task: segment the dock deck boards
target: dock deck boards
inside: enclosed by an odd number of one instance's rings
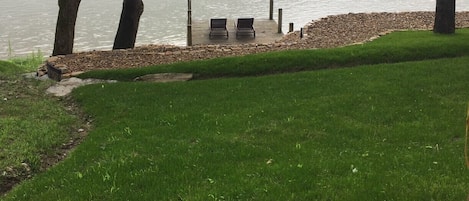
[[[223,44],[235,44],[256,43],[260,44],[265,43],[271,43],[281,39],[284,36],[283,33],[278,33],[278,25],[275,20],[261,19],[255,19],[253,26],[256,32],[256,36],[255,38],[251,35],[241,35],[238,37],[236,37],[236,30],[235,23],[236,19],[227,19],[227,27],[229,34],[228,40],[225,36],[214,36],[211,38],[209,38],[210,28],[210,19],[204,21],[192,21],[192,44],[195,45]]]

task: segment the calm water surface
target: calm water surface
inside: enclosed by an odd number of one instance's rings
[[[10,55],[15,56],[21,56],[39,50],[45,55],[50,55],[53,47],[56,20],[58,12],[57,0],[0,0],[0,37],[0,59],[6,58]],[[295,29],[298,29],[311,21],[330,15],[350,13],[371,12],[434,11],[436,0],[338,0],[333,1],[327,0],[275,0],[275,11],[282,7],[284,16],[284,31],[290,22],[295,23]],[[144,0],[145,10],[142,16],[137,39],[137,45],[148,44],[170,44],[183,46],[186,42],[187,0]],[[122,7],[122,0],[82,0],[77,20],[74,51],[111,49],[117,28]],[[243,17],[268,18],[269,13],[269,0],[192,0],[193,20],[207,20],[214,17],[221,17],[234,18]],[[457,11],[469,11],[469,1],[457,1]],[[273,16],[277,19],[277,11]]]

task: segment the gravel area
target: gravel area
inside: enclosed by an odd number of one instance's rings
[[[96,69],[129,68],[178,62],[248,54],[289,49],[303,49],[336,47],[365,42],[395,30],[432,30],[434,21],[434,12],[402,12],[398,13],[353,13],[331,16],[311,22],[304,26],[304,38],[299,38],[299,32],[287,33],[282,40],[269,44],[220,45],[203,45],[187,47],[181,47],[169,45],[152,45],[137,47],[131,50],[101,51],[82,52],[69,55],[50,58],[49,62],[55,65],[65,65],[70,72],[78,72]],[[458,12],[456,16],[456,28],[469,27],[469,12]]]
[[[331,16],[309,23],[304,28],[308,38],[303,42],[307,48],[322,48],[335,47],[364,42],[396,30],[432,30],[434,22],[434,12],[403,12],[399,13],[362,13],[356,14],[352,13],[340,15]],[[465,27],[469,27],[469,12],[459,12],[456,16],[456,27],[460,28]]]

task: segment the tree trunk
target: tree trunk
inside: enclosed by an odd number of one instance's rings
[[[121,49],[134,48],[135,46],[136,39],[139,23],[140,17],[144,10],[144,5],[142,0],[124,0],[123,5],[120,21],[113,47],[113,49]]]
[[[58,0],[59,10],[56,27],[54,47],[52,55],[60,55],[71,54],[73,51],[73,47],[75,32],[75,27],[78,10],[81,0]]]
[[[436,0],[436,10],[435,17],[434,30],[433,28],[434,33],[448,34],[452,34],[455,33],[455,0]]]

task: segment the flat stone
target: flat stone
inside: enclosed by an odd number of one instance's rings
[[[102,83],[113,83],[117,82],[113,80],[108,80],[88,79],[83,79],[72,77],[70,78],[64,79],[52,86],[47,89],[46,92],[55,96],[65,96],[71,93],[73,89],[77,88],[78,87],[91,84]]]
[[[180,81],[187,81],[192,79],[193,78],[193,74],[183,73],[161,73],[157,74],[150,74],[138,77],[133,80],[137,81],[141,81],[152,82],[162,83]]]
[[[84,71],[79,71],[75,72],[72,72],[71,75],[73,77],[75,77],[79,75],[84,73]]]

